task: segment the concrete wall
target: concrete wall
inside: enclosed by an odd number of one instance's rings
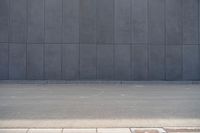
[[[59,79],[70,80],[200,80],[200,25],[200,12],[199,8],[200,4],[200,0],[0,0],[0,79],[21,80],[26,79],[31,80],[36,79],[61,80]]]

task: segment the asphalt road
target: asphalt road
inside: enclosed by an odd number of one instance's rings
[[[178,121],[182,121],[183,126],[188,123],[189,126],[193,126],[192,123],[196,126],[200,125],[200,84],[0,84],[0,127],[8,127],[12,126],[21,127],[24,123],[24,126],[28,126],[26,121],[33,122],[33,126],[40,127],[38,121],[45,121],[52,126],[59,127],[62,125],[57,123],[52,124],[50,121],[68,122],[71,127],[75,127],[80,124],[79,119],[83,123],[88,122],[86,127],[93,127],[89,122],[83,120],[89,120],[93,121],[93,125],[98,124],[101,126],[101,119],[105,125],[106,121],[114,127],[114,122],[118,122],[116,125],[128,126],[134,123],[141,122],[146,120],[150,120],[151,126],[158,121],[151,121],[154,120],[169,120],[168,122],[164,121],[167,127],[172,119],[176,126],[182,124]],[[20,126],[20,120],[23,121]],[[76,119],[76,123],[72,122]],[[130,124],[123,124],[127,122]],[[127,120],[124,123],[123,120]],[[114,120],[109,122],[109,120]]]

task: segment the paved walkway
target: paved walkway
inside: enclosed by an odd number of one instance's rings
[[[32,127],[43,128],[84,128],[107,127],[111,128],[118,127],[156,127],[179,126],[200,126],[200,84],[156,84],[76,84],[6,84],[0,83],[0,128],[28,128]]]
[[[0,129],[0,133],[200,133],[200,128],[198,127],[183,127],[175,128],[169,127],[167,128],[94,128],[76,129],[72,129],[62,128],[52,129],[48,128],[44,129],[31,128],[27,129],[23,128],[25,129]]]

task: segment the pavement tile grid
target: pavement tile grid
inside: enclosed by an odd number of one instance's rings
[[[88,129],[90,128],[84,129],[68,129],[62,128],[54,129],[48,128],[50,129],[44,128],[46,129],[28,128],[20,129],[16,129],[12,128],[14,129],[0,129],[0,133],[200,133],[200,128],[94,128]]]

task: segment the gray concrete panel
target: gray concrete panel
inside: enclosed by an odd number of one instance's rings
[[[85,44],[89,43],[92,44],[90,43],[95,43],[96,41],[96,0],[80,0],[80,28],[79,26],[80,30],[80,34],[79,32],[80,38],[80,43],[87,43]]]
[[[46,79],[55,80],[59,79],[72,80],[145,80],[196,80],[200,79],[198,64],[200,57],[200,47],[196,46],[200,44],[200,13],[200,4],[199,0],[0,0],[0,32],[1,58],[0,63],[2,67],[0,71],[0,77],[7,79],[10,75],[10,79]],[[7,52],[5,45],[8,43],[10,47]],[[8,60],[9,67],[6,68],[6,61]]]
[[[97,64],[96,51],[96,45],[92,44],[85,44],[80,46],[80,79],[83,80],[95,80],[96,78],[96,74],[97,72],[96,73],[97,69],[96,71],[97,67],[96,69]]]
[[[149,69],[148,78],[150,80],[164,80],[165,78],[165,62],[164,57],[165,59],[164,54],[165,56],[164,51],[164,46],[150,46],[149,49],[149,67],[148,65]]]
[[[78,43],[79,41],[79,0],[63,0],[63,43]]]
[[[0,3],[0,42],[8,42],[9,25],[9,0],[1,0]]]
[[[148,17],[147,13],[148,5],[148,1],[146,0],[133,0],[132,3],[132,37],[133,43],[137,43],[135,44],[142,43],[147,43],[147,39],[148,39],[147,35],[148,31],[148,22],[147,24]]]
[[[3,80],[7,79],[8,81],[8,67],[9,69],[8,64],[8,50],[9,52],[8,48],[8,44],[2,43],[0,43],[0,80]]]
[[[9,44],[9,79],[14,80],[25,80],[26,78],[26,45],[24,44]]]
[[[97,76],[98,80],[113,80],[114,74],[114,49],[113,45],[101,45],[97,46]]]
[[[164,14],[164,5],[165,1],[163,0],[149,0],[149,8],[148,6],[149,10],[148,12],[149,14],[148,18],[149,20],[148,27],[148,31],[149,41],[150,45],[164,45],[165,37],[165,31],[164,33],[165,26],[164,19],[165,21]]]
[[[115,43],[131,43],[131,0],[115,0]]]
[[[27,45],[27,79],[34,80],[39,80],[44,79],[44,55],[43,57],[44,53],[44,44],[31,44]]]
[[[182,46],[167,46],[166,49],[166,80],[182,80]]]
[[[29,43],[44,43],[44,0],[28,0],[28,39],[27,39]]]
[[[182,45],[183,41],[182,31],[183,23],[182,19],[183,20],[182,16],[183,16],[182,4],[183,0],[166,0],[166,44],[169,45]]]
[[[78,80],[79,78],[79,45],[77,44],[63,44],[62,47],[62,79],[67,80]]]
[[[198,0],[183,0],[183,43],[186,44],[198,44],[198,27],[197,29],[198,25]]]
[[[61,79],[61,45],[59,44],[45,44],[45,60],[44,58],[45,62],[45,79],[52,80],[57,80]]]
[[[114,0],[97,0],[97,37],[96,35],[97,42],[98,44],[105,43],[113,43],[114,41]]]
[[[199,80],[200,78],[200,64],[199,51],[200,53],[199,49],[199,46],[197,45],[185,45],[183,48],[183,80]]]
[[[126,45],[122,44],[120,45],[115,45],[114,58],[115,67],[114,71],[114,75],[116,80],[131,80],[131,47],[130,45]]]
[[[62,39],[62,0],[45,0],[45,42],[48,43],[61,43]]]
[[[132,75],[133,80],[147,80],[147,71],[148,59],[147,50],[148,50],[147,46],[143,45],[144,46],[140,45],[139,46],[137,45],[136,45],[132,47],[132,73],[133,77]]]
[[[27,0],[10,0],[10,28],[9,41],[15,43],[24,43],[26,42],[27,32]]]

